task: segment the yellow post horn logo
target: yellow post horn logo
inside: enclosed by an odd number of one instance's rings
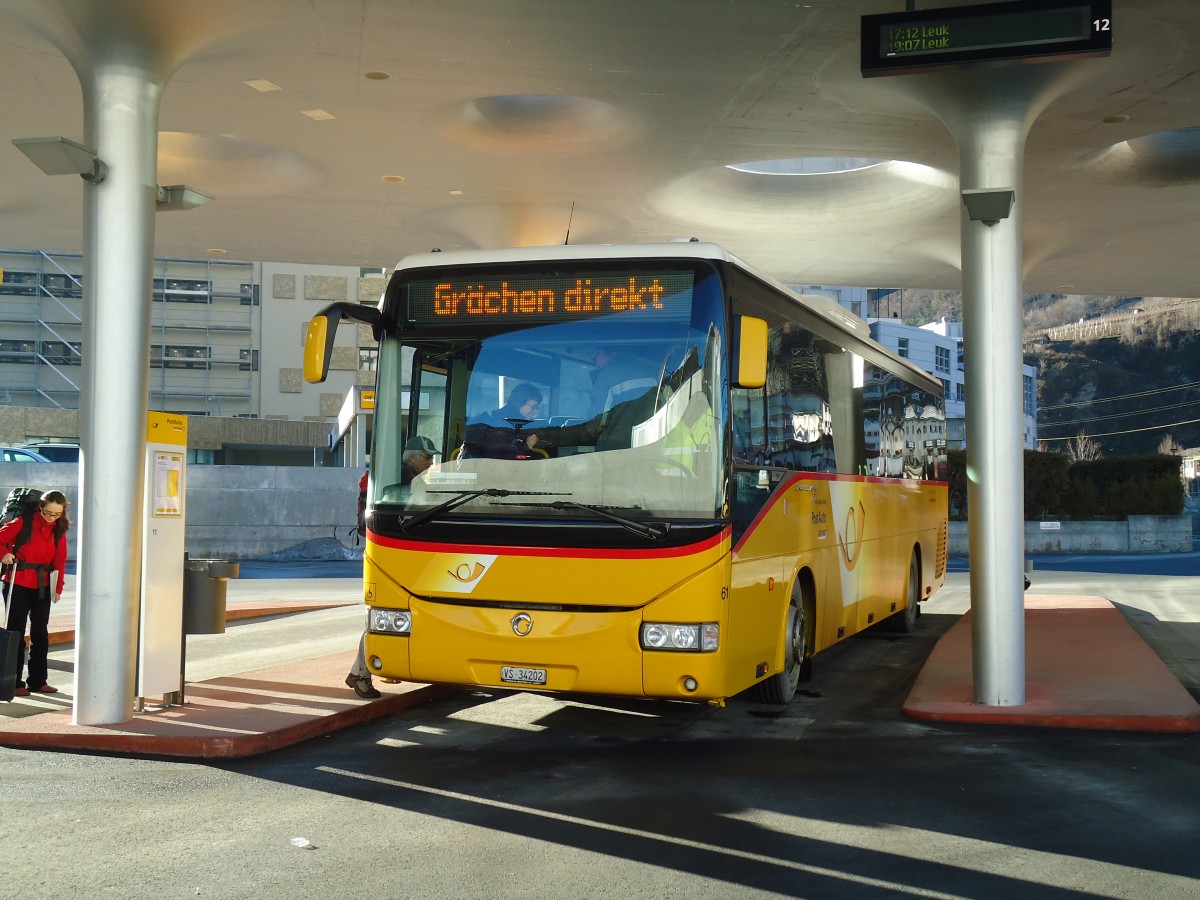
[[[465,563],[461,563],[455,570],[446,570],[448,574],[457,581],[464,584],[468,584],[473,582],[480,578],[486,569],[482,564],[477,561],[472,565]]]

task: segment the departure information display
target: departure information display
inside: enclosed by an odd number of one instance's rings
[[[440,277],[414,280],[407,284],[407,318],[414,325],[478,322],[495,324],[525,322],[545,323],[589,318],[617,313],[631,313],[653,318],[687,319],[690,313],[695,271],[640,272],[615,274],[611,272],[576,272],[528,275],[517,272],[484,276],[465,274],[459,277],[444,272]]]
[[[989,60],[1051,60],[1079,56],[1099,56],[1111,53],[1112,39],[1111,0],[1019,0],[1012,2],[862,16],[861,70],[864,76],[894,74]]]

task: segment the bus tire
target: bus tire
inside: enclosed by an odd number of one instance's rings
[[[907,605],[904,609],[890,616],[887,621],[890,630],[901,633],[911,633],[915,631],[920,613],[919,603],[920,599],[920,568],[916,551],[914,550],[910,559],[905,589]]]
[[[804,592],[798,578],[789,601],[785,631],[785,662],[783,671],[769,676],[752,687],[751,696],[755,701],[777,705],[786,705],[794,698],[799,682],[811,675],[810,619],[811,607],[805,600]]]

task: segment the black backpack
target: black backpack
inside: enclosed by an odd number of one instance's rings
[[[19,517],[24,522],[12,547],[12,551],[15,555],[18,548],[28,541],[32,533],[33,517],[37,510],[43,493],[37,489],[17,487],[11,490],[4,504],[3,512],[0,516],[0,527]]]

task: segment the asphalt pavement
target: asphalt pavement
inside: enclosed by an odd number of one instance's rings
[[[341,683],[350,666],[362,624],[358,562],[248,562],[226,586],[229,635],[187,636],[184,704],[144,697],[130,722],[103,726],[74,725],[71,716],[74,622],[73,575],[52,619],[52,682],[59,694],[18,698],[0,708],[0,745],[188,757],[250,756],[331,732],[444,696],[450,688],[410,684],[379,684],[383,697],[363,702]],[[975,703],[971,669],[972,633],[966,560],[952,559],[947,587],[922,607],[927,613],[946,612],[958,618],[929,655],[902,710],[915,719],[1143,731],[1200,731],[1200,680],[1195,593],[1188,591],[1198,564],[1197,554],[1148,554],[1135,557],[1042,557],[1034,560],[1034,585],[1026,596],[1026,702],[1008,707],[990,707]],[[319,642],[288,640],[288,618],[304,614],[329,620]],[[1138,572],[1171,570],[1179,575],[1115,575],[1104,570],[1118,565]],[[1102,567],[1099,573],[1080,572],[1083,564]],[[262,626],[244,632],[241,622]]]

